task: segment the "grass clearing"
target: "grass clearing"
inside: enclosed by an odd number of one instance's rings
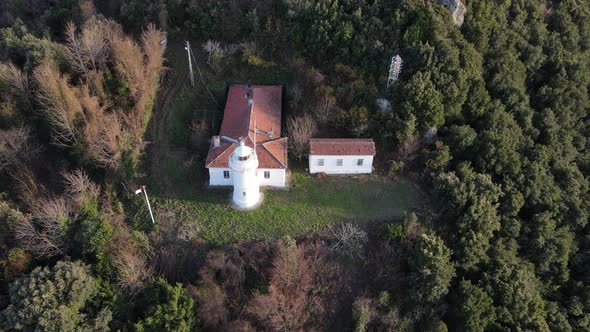
[[[249,211],[239,211],[230,205],[231,188],[208,188],[193,192],[190,196],[183,199],[163,197],[159,192],[154,193],[154,206],[157,212],[174,211],[178,222],[195,224],[199,230],[200,237],[208,243],[223,244],[236,242],[278,238],[288,235],[295,237],[319,231],[330,224],[350,221],[359,223],[377,220],[389,220],[401,218],[405,211],[411,210],[418,197],[417,191],[410,182],[404,180],[393,182],[374,176],[335,177],[319,178],[309,176],[299,171],[292,173],[292,187],[288,190],[264,190],[264,202],[259,208]]]

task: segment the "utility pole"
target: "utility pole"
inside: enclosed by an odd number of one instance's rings
[[[192,65],[191,54],[190,43],[187,41],[185,41],[185,49],[187,50],[187,54],[188,58],[190,75],[191,85],[193,87],[195,86],[194,82],[194,78]]]
[[[142,186],[134,192],[136,193],[134,194],[139,194],[143,192],[147,205],[150,215],[153,225],[155,222],[151,207],[147,193],[146,186]]]

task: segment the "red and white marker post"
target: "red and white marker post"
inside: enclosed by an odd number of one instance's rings
[[[143,191],[147,205],[153,225],[155,222],[152,211],[150,203],[148,197],[147,193],[146,186],[142,186],[134,192],[136,193],[134,194],[141,194]]]

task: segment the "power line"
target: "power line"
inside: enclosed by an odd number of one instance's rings
[[[213,101],[218,108],[221,109],[221,108],[214,96],[209,89],[206,82],[201,70],[198,64],[190,47],[190,45],[187,40],[187,47],[189,51],[189,57],[190,55],[189,61],[189,65],[191,62],[191,57],[195,64],[198,72],[205,88]],[[191,71],[191,81],[192,79],[192,65],[188,66]],[[194,82],[193,85],[194,87]]]

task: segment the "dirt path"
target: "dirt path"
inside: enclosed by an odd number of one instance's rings
[[[170,151],[169,142],[169,137],[167,131],[167,125],[177,97],[187,85],[189,72],[183,67],[187,65],[187,60],[182,58],[184,51],[184,47],[182,43],[178,42],[170,42],[166,50],[167,70],[163,83],[158,93],[153,112],[152,125],[150,129],[151,143],[149,151],[149,172],[151,175],[165,191],[171,192],[173,188],[169,188],[168,181],[166,181],[166,172],[161,163],[171,158],[178,159],[180,163],[184,155],[179,155],[178,152]]]

